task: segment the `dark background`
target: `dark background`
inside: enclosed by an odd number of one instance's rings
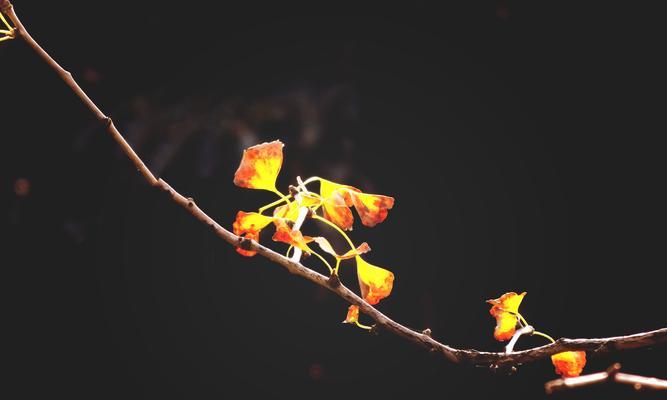
[[[504,348],[492,338],[494,322],[484,301],[508,291],[528,291],[521,311],[536,328],[557,337],[599,337],[628,334],[666,326],[664,293],[665,237],[664,151],[666,70],[661,12],[628,3],[617,8],[605,3],[587,7],[544,1],[538,6],[512,2],[489,2],[476,7],[445,6],[439,10],[420,5],[367,9],[334,3],[292,9],[255,3],[241,6],[220,3],[34,2],[16,0],[15,8],[34,37],[72,73],[133,143],[152,169],[229,228],[238,209],[252,210],[274,199],[273,194],[234,187],[232,178],[244,146],[278,138],[285,143],[285,163],[279,182],[283,190],[297,175],[337,177],[366,191],[394,195],[397,203],[384,223],[372,229],[357,227],[351,237],[372,244],[368,260],[396,272],[394,292],[378,308],[409,327],[432,329],[434,337],[452,346],[497,351]],[[245,259],[161,194],[148,187],[70,90],[22,41],[0,43],[1,202],[3,241],[1,260],[5,295],[3,360],[9,370],[2,388],[28,399],[46,395],[73,398],[543,398],[543,382],[556,378],[549,360],[526,365],[509,377],[471,366],[453,365],[389,334],[374,337],[341,322],[347,308],[342,300],[260,258]],[[664,347],[588,358],[587,372],[601,371],[617,360],[630,372],[667,378]],[[630,387],[606,386],[570,392],[553,398],[636,398]],[[343,280],[356,290],[353,264],[344,266]],[[544,344],[539,338],[527,338],[518,347]],[[263,243],[284,250],[264,233]]]

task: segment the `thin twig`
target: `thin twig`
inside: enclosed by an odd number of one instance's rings
[[[377,327],[397,335],[442,355],[453,362],[478,364],[511,365],[533,361],[567,350],[584,350],[598,352],[646,347],[667,342],[667,328],[632,335],[597,339],[560,339],[549,345],[511,353],[497,352],[484,352],[475,350],[457,349],[434,340],[430,335],[415,331],[394,321],[369,304],[338,281],[318,273],[254,241],[250,241],[235,235],[220,225],[197,206],[193,199],[184,197],[163,180],[155,177],[116,128],[111,119],[104,114],[77,84],[70,73],[61,67],[29,34],[22,24],[8,0],[0,0],[0,7],[10,18],[17,30],[17,36],[22,38],[61,78],[81,100],[100,122],[106,125],[108,131],[120,146],[122,150],[149,184],[167,193],[175,203],[183,207],[198,220],[210,227],[218,237],[235,246],[240,246],[254,251],[286,269],[291,273],[302,277],[335,293],[348,302],[358,306],[363,313],[375,320]]]
[[[526,326],[516,331],[515,332],[508,344],[507,344],[505,349],[505,353],[508,354],[512,353],[516,344],[521,336],[525,334],[532,335],[534,331],[535,331],[533,327],[529,325]]]
[[[545,383],[545,390],[548,395],[558,391],[583,387],[594,385],[606,382],[613,382],[631,385],[637,390],[643,390],[647,389],[654,390],[667,390],[667,380],[619,372],[622,365],[616,363],[604,372],[595,373],[576,377],[556,379]]]

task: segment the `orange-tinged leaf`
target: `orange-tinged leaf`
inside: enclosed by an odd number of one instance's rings
[[[580,375],[586,363],[586,353],[583,351],[567,351],[552,355],[551,359],[557,373],[564,377],[575,377]]]
[[[487,300],[487,303],[492,304],[492,308],[490,310],[490,314],[496,318],[496,326],[494,330],[494,336],[497,341],[507,341],[514,335],[516,326],[518,319],[517,315],[520,304],[527,292],[520,293],[510,292],[502,295],[499,299]]]
[[[360,256],[356,256],[357,270],[358,279],[360,286],[362,296],[369,304],[373,305],[377,304],[380,300],[389,296],[393,287],[394,275],[391,271],[372,265],[361,258]]]
[[[350,193],[355,192],[360,192],[358,189],[351,186],[343,185],[323,179],[320,182],[320,195],[322,199],[322,204],[324,217],[344,230],[351,230],[354,220],[352,213],[349,207],[353,205]]]
[[[388,212],[394,205],[394,198],[392,197],[381,195],[351,192],[352,201],[360,217],[362,224],[369,227],[372,227],[382,222],[386,219]]]
[[[318,244],[322,250],[338,259],[343,260],[349,259],[368,252],[371,250],[369,245],[365,241],[355,249],[351,249],[342,255],[337,254],[327,239],[323,237],[313,237],[312,240]]]
[[[324,217],[345,230],[351,229],[354,219],[349,207],[354,206],[359,214],[362,223],[366,226],[372,227],[382,222],[386,219],[388,212],[394,205],[394,198],[382,195],[364,193],[352,186],[338,184],[327,180],[321,179],[320,193],[323,203]]]
[[[348,251],[344,254],[340,256],[336,257],[342,260],[349,259],[366,253],[370,251],[371,249],[367,242],[362,242],[356,249],[352,249]]]
[[[331,196],[324,199],[322,205],[324,218],[325,218],[344,230],[351,230],[353,225],[354,219],[353,215],[349,207],[351,205],[346,200],[346,198],[350,198],[349,193],[342,190],[334,192]]]
[[[275,182],[281,168],[283,157],[282,149],[284,145],[279,141],[273,141],[273,142],[256,145],[244,150],[243,156],[239,167],[234,176],[234,184],[241,187],[255,189],[262,189],[272,191],[276,191]]]
[[[233,224],[233,233],[239,236],[243,236],[248,239],[259,241],[259,235],[261,230],[274,220],[271,217],[252,212],[247,213],[243,211],[239,211],[235,221]],[[256,251],[247,250],[237,247],[237,252],[248,257],[256,255]]]
[[[283,242],[299,248],[304,252],[308,254],[312,254],[312,250],[308,247],[307,243],[312,242],[313,238],[306,236],[304,237],[299,230],[294,230],[287,224],[286,220],[277,218],[273,220],[276,227],[276,231],[272,238],[275,241]]]
[[[344,319],[343,323],[358,323],[359,313],[359,307],[355,305],[350,305],[348,309],[347,315],[345,321]]]

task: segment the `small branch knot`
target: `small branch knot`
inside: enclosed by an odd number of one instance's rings
[[[250,239],[240,236],[238,238],[238,242],[237,246],[242,249],[248,251],[252,250],[252,242]]]
[[[332,272],[328,279],[328,283],[330,287],[335,288],[341,285],[341,283],[338,275],[334,272]]]
[[[619,363],[615,363],[609,367],[606,371],[606,372],[608,375],[608,379],[610,380],[614,379],[614,376],[619,372],[621,368],[621,364]]]
[[[431,329],[429,328],[422,330],[422,334],[427,335],[425,336],[431,337],[432,333]]]

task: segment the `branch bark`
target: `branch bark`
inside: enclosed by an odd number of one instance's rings
[[[258,243],[237,236],[220,225],[197,206],[193,199],[184,196],[172,188],[166,181],[155,177],[117,129],[110,117],[106,116],[78,85],[71,73],[60,66],[30,35],[21,22],[9,0],[0,0],[0,7],[13,23],[17,32],[16,36],[21,38],[50,66],[81,100],[100,122],[104,124],[109,132],[148,184],[165,192],[177,204],[181,206],[199,221],[207,225],[219,237],[234,246],[242,246],[247,249],[253,250],[292,273],[328,289],[350,303],[359,306],[360,310],[375,321],[377,329],[385,330],[443,356],[455,363],[488,364],[494,366],[513,365],[535,361],[563,351],[584,350],[594,353],[653,346],[667,342],[667,328],[631,335],[596,339],[570,339],[562,338],[551,344],[517,352],[488,352],[455,348],[437,341],[430,336],[430,332],[419,332],[399,324],[376,309],[338,281],[323,275]]]
[[[596,373],[569,378],[563,378],[550,381],[545,384],[545,390],[548,395],[558,391],[595,385],[606,382],[615,382],[621,384],[625,384],[632,385],[635,390],[667,390],[667,380],[619,372],[622,365],[616,363],[604,372]]]

